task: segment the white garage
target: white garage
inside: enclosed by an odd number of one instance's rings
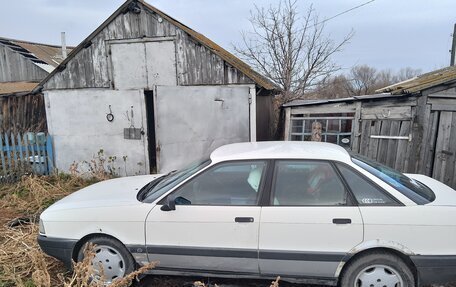
[[[97,156],[98,151],[103,150],[104,156],[117,159],[113,164],[120,175],[129,175],[171,171],[206,156],[213,150],[223,144],[246,141],[267,140],[271,138],[270,124],[272,111],[272,100],[276,87],[237,58],[205,37],[144,2],[129,0],[123,5],[73,51],[39,86],[45,97],[48,128],[54,140],[56,167],[67,172],[73,162],[89,161]]]

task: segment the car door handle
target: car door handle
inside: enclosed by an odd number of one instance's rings
[[[333,218],[333,223],[336,224],[351,224],[352,220],[351,222],[351,219],[347,218],[335,218],[334,220]]]
[[[242,223],[250,223],[254,222],[254,218],[252,217],[236,217],[235,220],[235,222]]]

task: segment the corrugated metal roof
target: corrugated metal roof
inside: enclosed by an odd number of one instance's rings
[[[39,83],[37,82],[0,82],[0,95],[8,94],[12,94],[22,92],[29,92],[33,90]]]
[[[45,64],[49,65],[53,67],[57,67],[63,60],[61,54],[61,46],[44,44],[40,43],[36,43],[27,41],[4,38],[0,38],[0,44],[6,45],[11,49],[15,51],[28,58],[36,64],[38,65]],[[67,47],[67,51],[70,52],[74,47]],[[45,67],[41,66],[43,69],[47,69]]]
[[[252,69],[249,65],[244,62],[209,39],[203,35],[197,32],[173,18],[143,0],[128,0],[120,7],[105,21],[93,32],[75,48],[61,64],[64,65],[71,59],[81,50],[83,49],[86,44],[91,42],[91,40],[107,26],[119,15],[125,11],[132,2],[137,1],[152,12],[157,14],[179,28],[183,30],[195,40],[203,45],[219,56],[225,61],[243,73],[258,85],[268,90],[280,90],[280,88],[275,85],[268,79]],[[42,86],[57,72],[54,71],[44,79],[39,85]]]
[[[378,93],[389,93],[393,95],[406,94],[411,94],[419,92],[423,90],[441,85],[448,85],[456,83],[456,66],[452,66],[433,71],[419,76],[411,79],[388,86],[383,88],[376,91]]]

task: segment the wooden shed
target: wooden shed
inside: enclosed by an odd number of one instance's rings
[[[0,38],[0,133],[14,133],[30,131],[39,131],[46,132],[46,119],[43,95],[38,93],[30,93],[38,84],[42,80],[63,60],[61,47],[57,46],[26,41],[4,38]]]
[[[456,67],[452,66],[425,74],[415,78],[380,89],[377,94],[342,99],[302,101],[295,101],[284,105],[286,117],[285,126],[285,140],[310,140],[313,127],[317,121],[322,129],[321,136],[323,141],[339,144],[403,172],[425,174],[456,188],[456,94],[454,90],[456,86]]]
[[[204,36],[154,7],[142,1],[128,0],[112,15],[69,54],[67,58],[35,89],[44,93],[45,97],[48,129],[54,140],[56,166],[61,170],[68,170],[72,163],[90,160],[102,149],[105,155],[117,159],[116,170],[121,175],[146,174],[152,172],[164,172],[180,168],[195,160],[206,156],[214,149],[223,144],[245,141],[266,140],[270,139],[270,124],[272,109],[272,96],[276,89],[274,85],[243,62]]]

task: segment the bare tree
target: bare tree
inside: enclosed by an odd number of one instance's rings
[[[343,74],[332,76],[320,82],[314,92],[307,94],[307,98],[314,99],[320,99],[341,98],[352,97],[352,88],[349,79]]]
[[[376,90],[417,76],[421,74],[421,70],[408,67],[401,69],[395,74],[389,69],[379,71],[372,67],[365,65],[359,65],[352,68],[349,73],[332,76],[319,83],[316,90],[310,96],[315,99],[348,97],[374,94]]]
[[[398,82],[413,78],[421,74],[423,74],[422,73],[421,69],[414,69],[410,67],[408,67],[400,69],[395,78],[395,82]]]
[[[369,94],[375,90],[375,86],[377,82],[377,69],[373,68],[366,65],[362,65],[358,66],[354,66],[350,71],[349,78],[350,82],[349,86],[350,92],[352,96],[357,96]]]
[[[250,20],[253,31],[242,33],[243,45],[234,47],[237,54],[266,76],[283,90],[283,102],[287,102],[297,98],[302,98],[306,92],[313,88],[321,81],[341,68],[331,61],[331,56],[340,50],[349,41],[353,34],[352,32],[345,36],[342,41],[337,43],[324,34],[324,22],[320,21],[316,12],[311,6],[303,16],[298,13],[297,0],[280,0],[279,5],[266,8],[255,6],[255,10],[251,12]]]

